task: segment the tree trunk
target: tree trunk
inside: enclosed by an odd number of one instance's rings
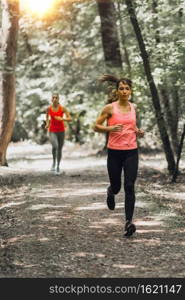
[[[175,127],[176,125],[176,132],[178,129],[179,113],[181,109],[180,101],[179,97],[178,88],[175,86],[174,85],[171,89],[171,93],[173,101],[172,106],[173,119],[176,120]]]
[[[166,83],[170,81],[168,80],[163,80],[163,84],[160,88],[160,90],[161,98],[165,113],[167,125],[168,125],[169,133],[171,138],[172,146],[174,154],[177,154],[178,148],[178,137],[177,133],[178,127],[178,123],[179,119],[177,114],[173,114],[173,108],[170,101],[169,93],[169,89]],[[158,18],[158,5],[157,0],[153,0],[152,5],[152,11],[154,15],[153,22],[153,23],[155,30],[155,37],[156,45],[158,45],[161,41],[159,29]],[[157,60],[160,61],[160,60],[161,59]]]
[[[122,60],[121,56],[120,49],[118,34],[116,22],[116,12],[114,4],[112,0],[96,0],[97,2],[100,17],[101,21],[101,30],[102,42],[107,72],[109,72],[113,70],[118,70],[118,72],[122,71]]]
[[[176,155],[178,151],[178,144],[179,144],[177,131],[178,129],[178,118],[172,112],[169,99],[169,96],[168,96],[166,87],[161,87],[160,90],[161,96],[163,100],[164,110],[165,108],[166,119],[168,126],[171,139],[173,150]]]
[[[132,79],[132,72],[130,60],[129,55],[129,53],[126,46],[126,35],[124,31],[124,25],[122,19],[121,12],[120,3],[119,0],[117,4],[118,10],[118,15],[120,28],[121,42],[124,55],[124,58],[125,62],[128,75],[129,78]]]
[[[175,161],[174,157],[169,138],[166,127],[165,122],[161,108],[159,96],[151,71],[150,66],[148,55],[139,25],[137,19],[134,6],[133,1],[129,0],[125,0],[129,14],[132,25],[138,42],[141,53],[141,55],[143,62],[145,72],[150,89],[151,93],[153,106],[154,106],[157,123],[159,130],[166,158],[168,165],[168,169],[170,173],[171,174],[172,174],[175,168]]]
[[[7,166],[6,153],[8,145],[11,139],[15,118],[16,105],[15,88],[15,74],[16,56],[17,42],[18,30],[19,8],[19,0],[2,0],[2,26],[1,47],[1,51],[3,54],[4,60],[1,74],[0,75],[0,165]]]
[[[27,52],[28,52],[29,56],[32,56],[33,54],[32,46],[31,45],[29,41],[29,38],[27,33],[23,33],[22,35],[24,39]]]
[[[180,143],[179,146],[177,155],[177,159],[175,169],[173,175],[171,183],[172,181],[172,183],[176,182],[177,177],[178,175],[179,167],[179,163],[181,156],[183,145],[185,134],[185,126],[184,124],[183,131],[181,137]]]
[[[116,21],[117,21],[116,14],[116,10],[114,4],[112,0],[96,0],[98,7],[99,14],[101,21],[101,30],[102,42],[106,67],[106,73],[121,73],[122,71],[122,61],[120,49],[120,46]],[[102,151],[105,152],[106,148],[107,148],[108,134],[106,134],[105,137],[105,143],[104,147]]]
[[[160,33],[158,27],[158,18],[157,9],[158,5],[157,0],[153,0],[152,4],[152,8],[154,16],[154,20],[153,24],[154,22],[155,32],[155,36],[156,44],[160,43]]]

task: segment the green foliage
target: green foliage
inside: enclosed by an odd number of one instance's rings
[[[53,90],[59,92],[61,102],[72,113],[73,121],[69,124],[68,139],[81,142],[91,140],[94,135],[92,125],[107,100],[106,86],[98,83],[97,78],[105,72],[105,68],[100,30],[100,20],[97,9],[96,1],[58,1],[58,5],[54,14],[47,19],[38,20],[22,14],[20,22],[19,45],[17,59],[17,119],[24,127],[30,137],[41,143],[47,140],[46,133],[40,128],[45,117],[45,111],[50,102]],[[183,100],[185,90],[184,85],[185,77],[184,72],[185,58],[184,54],[185,48],[183,27],[184,21],[184,0],[171,1],[163,0],[157,1],[156,11],[153,7],[153,0],[135,0],[137,15],[149,55],[153,75],[158,87],[166,81],[168,84],[169,96],[172,102],[171,94],[175,86],[178,90],[181,110],[180,124],[183,124],[185,105]],[[123,75],[129,77],[127,65],[125,58],[125,47],[127,50],[131,67],[131,78],[133,82],[133,101],[137,104],[140,111],[142,129],[153,133],[153,138],[159,143],[157,126],[151,102],[151,97],[137,43],[129,17],[123,0],[114,1],[118,10],[118,3],[120,7],[121,25],[118,21],[120,40],[124,31],[124,41],[121,45],[123,61]]]
[[[141,0],[135,1],[136,12],[139,23],[147,50],[149,57],[152,72],[154,79],[159,91],[162,86],[166,88],[170,102],[170,106],[172,113],[176,110],[178,105],[179,113],[179,129],[184,122],[184,117],[185,107],[183,99],[184,92],[184,82],[185,78],[184,71],[184,34],[183,25],[185,20],[184,9],[184,0],[171,1],[167,0]],[[132,77],[135,87],[134,99],[138,103],[141,113],[142,123],[146,131],[150,131],[152,127],[155,133],[154,138],[157,136],[156,119],[155,119],[151,105],[150,94],[146,81],[139,49],[134,35],[133,34],[133,29],[130,25],[130,20],[126,9],[126,5],[122,4],[125,1],[117,0],[116,2],[121,2],[121,16],[123,21],[123,25],[125,33],[125,41],[129,53],[130,63],[132,67]],[[161,97],[161,103],[165,114],[166,107],[162,104],[163,100]],[[173,95],[174,91],[178,94],[175,99]]]
[[[60,13],[58,18],[50,24],[49,22],[32,20],[22,16],[20,23],[20,30],[17,72],[17,118],[29,131],[29,137],[35,138],[40,126],[38,119],[41,113],[45,112],[47,107],[50,103],[52,91],[57,91],[61,96],[61,104],[67,107],[73,117],[72,125],[69,126],[69,135],[74,141],[75,137],[75,129],[79,120],[81,111],[85,111],[83,122],[81,120],[81,135],[92,134],[92,123],[98,114],[95,108],[100,102],[102,106],[104,102],[104,96],[100,94],[100,88],[97,84],[97,79],[104,69],[103,54],[101,48],[101,38],[99,34],[99,19],[97,16],[96,3],[81,3],[71,4],[66,2],[66,5],[60,7]]]

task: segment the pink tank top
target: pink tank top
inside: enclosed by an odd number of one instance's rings
[[[136,114],[134,106],[131,102],[129,102],[131,110],[127,113],[123,113],[119,110],[118,101],[112,103],[112,106],[113,110],[112,115],[108,120],[108,125],[110,126],[118,124],[123,124],[123,128],[122,131],[118,132],[110,132],[109,135],[108,141],[107,148],[119,150],[128,150],[135,149],[137,148],[136,127]]]

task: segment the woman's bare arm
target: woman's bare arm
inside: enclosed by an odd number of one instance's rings
[[[106,120],[108,120],[112,114],[112,106],[111,104],[107,104],[103,109],[101,113],[96,120],[94,127],[94,131],[98,132],[102,132],[104,133],[114,131],[121,131],[123,126],[122,124],[118,124],[111,126],[103,125]]]
[[[46,123],[45,128],[48,129],[49,127],[50,122],[49,115],[49,107],[46,111]]]
[[[139,128],[141,123],[140,122],[140,118],[139,111],[136,104],[134,104],[134,106],[136,113],[136,135],[139,137],[143,137],[144,135],[144,131],[143,130]]]
[[[63,108],[65,114],[65,118],[62,119],[65,121],[70,122],[72,119],[70,114],[68,110],[64,107]]]

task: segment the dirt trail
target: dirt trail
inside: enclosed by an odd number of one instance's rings
[[[184,207],[185,196],[184,175],[180,176],[177,184],[170,185],[165,170],[165,163],[162,155],[149,156],[141,154],[139,174],[136,187],[137,198],[134,218],[137,229],[136,235],[128,239],[123,237],[124,215],[123,188],[117,197],[115,211],[109,211],[106,206],[106,188],[108,184],[108,179],[106,171],[106,157],[96,157],[92,151],[88,157],[86,152],[69,149],[64,152],[63,163],[64,174],[57,176],[48,171],[51,162],[50,149],[47,145],[42,151],[35,150],[28,154],[32,162],[30,166],[24,149],[24,166],[22,170],[23,159],[21,155],[13,156],[13,152],[10,160],[11,166],[8,171],[4,169],[0,170],[1,182],[12,178],[11,185],[2,185],[0,197],[0,277],[31,277],[35,278],[42,277],[75,277],[79,278],[112,277],[175,277],[184,278],[185,274],[184,234],[185,230]]]

